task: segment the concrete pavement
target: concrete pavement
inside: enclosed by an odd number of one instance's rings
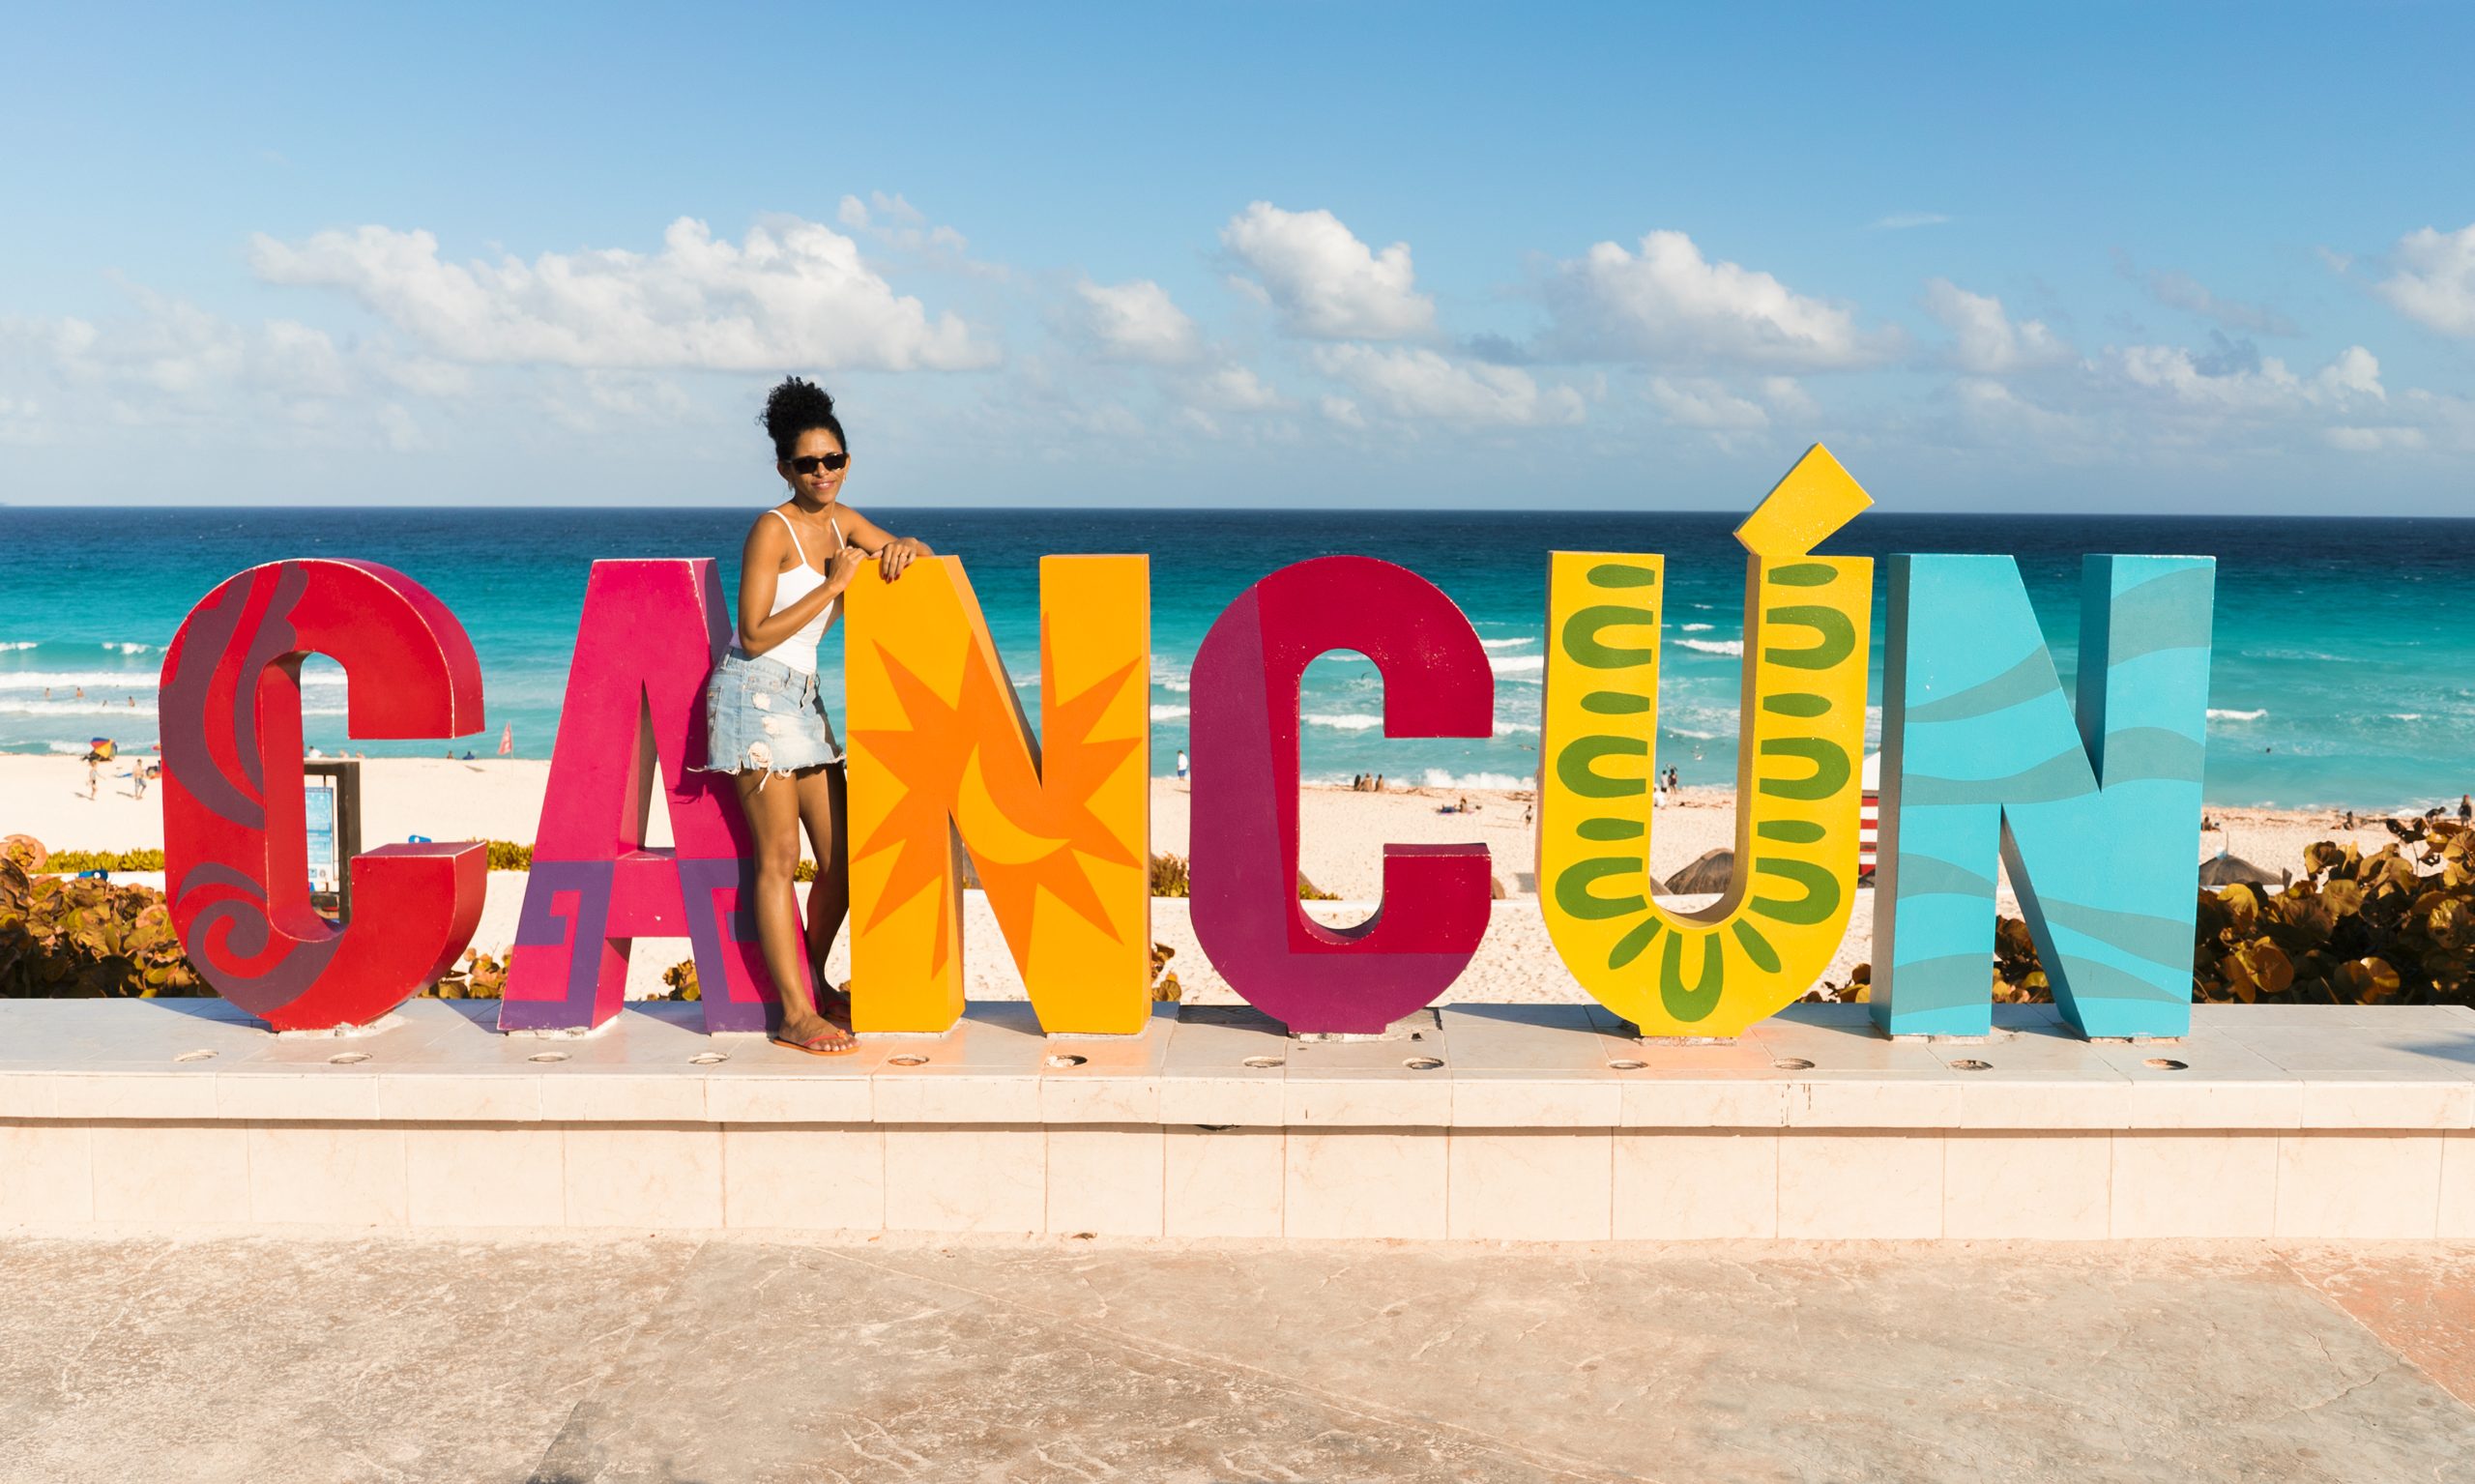
[[[2278,1250],[2257,1244],[1528,1246],[975,1241],[239,1237],[0,1241],[0,1480],[232,1481],[851,1481],[2313,1479],[2475,1480],[2475,1248],[2396,1244]]]

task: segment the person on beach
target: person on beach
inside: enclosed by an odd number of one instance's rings
[[[1182,784],[1188,782],[1190,766],[1188,753],[1180,747],[1176,754],[1175,767],[1177,780]]]
[[[706,689],[707,771],[730,772],[756,847],[755,916],[759,941],[782,1008],[772,1041],[816,1056],[855,1050],[847,992],[824,988],[827,956],[849,910],[844,758],[821,701],[816,671],[819,642],[839,614],[841,597],[863,563],[875,559],[886,581],[896,580],[914,560],[934,554],[917,538],[896,538],[839,501],[851,459],[830,394],[807,380],[790,376],[770,391],[760,422],[772,440],[788,497],[754,519],[742,552],[735,643],[712,673]],[[804,941],[795,885],[802,827],[818,865],[809,899]]]
[[[2475,795],[2462,794],[2460,802],[2458,809],[2458,817],[2461,823],[2475,822]]]

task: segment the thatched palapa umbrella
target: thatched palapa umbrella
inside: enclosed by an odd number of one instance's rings
[[[1678,894],[1698,894],[1720,893],[1728,890],[1732,875],[1732,852],[1725,847],[1708,851],[1667,880],[1666,890]]]

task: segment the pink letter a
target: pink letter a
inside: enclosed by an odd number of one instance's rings
[[[624,998],[629,948],[634,937],[687,937],[691,944],[708,1031],[764,1031],[774,991],[762,960],[751,917],[738,905],[753,883],[745,827],[725,773],[687,771],[705,762],[704,684],[729,634],[727,611],[712,560],[597,561],[590,577],[501,1014],[502,1030],[577,1029],[599,1025],[616,1014]],[[676,847],[651,850],[643,845],[657,760]]]

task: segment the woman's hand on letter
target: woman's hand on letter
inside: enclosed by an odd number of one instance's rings
[[[917,541],[911,538],[898,538],[886,545],[880,555],[882,576],[888,581],[898,578],[901,573],[923,549]]]
[[[868,559],[868,555],[859,547],[846,544],[835,552],[830,562],[827,576],[837,592],[846,589],[859,569]]]

